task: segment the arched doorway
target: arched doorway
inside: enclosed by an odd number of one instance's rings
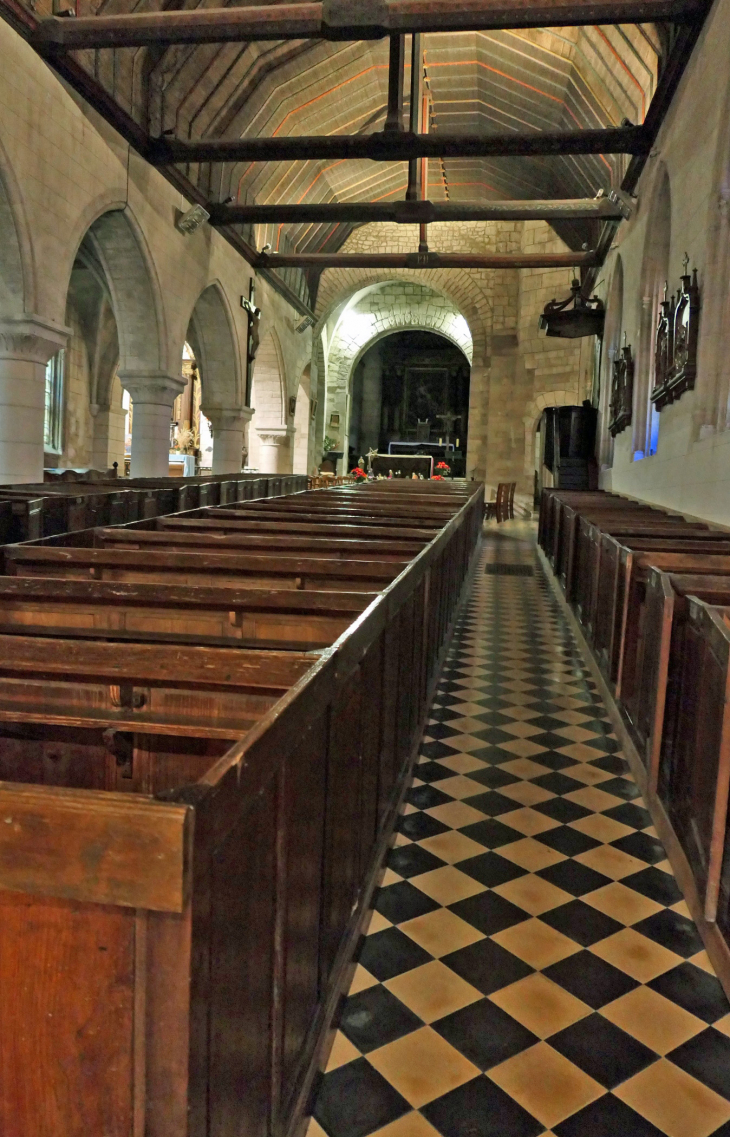
[[[428,448],[425,444],[446,446],[450,451],[448,461],[455,475],[464,477],[467,448],[470,380],[470,362],[462,350],[444,336],[424,329],[388,333],[366,349],[353,370],[349,421],[349,460],[352,465],[372,448],[386,454],[391,445],[404,444],[415,451]]]

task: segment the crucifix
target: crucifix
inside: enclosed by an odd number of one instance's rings
[[[443,421],[446,437],[446,445],[450,445],[450,435],[454,428],[456,421],[460,421],[462,415],[457,415],[451,412],[447,412],[447,413],[435,416]]]
[[[248,299],[241,297],[241,307],[246,311],[248,320],[247,355],[245,397],[245,404],[248,408],[251,404],[251,397],[254,365],[256,356],[260,343],[259,330],[261,311],[255,304],[255,279],[251,278],[249,284],[249,294]]]

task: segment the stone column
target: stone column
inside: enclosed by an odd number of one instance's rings
[[[283,426],[265,427],[256,428],[259,439],[259,467],[261,473],[274,474],[282,474],[291,473],[292,469],[293,455],[292,451],[295,428],[291,426]]]
[[[241,408],[200,408],[211,422],[213,442],[212,474],[239,473],[242,468],[242,453],[244,442],[244,432],[254,413],[253,408],[245,407]]]
[[[372,447],[377,448],[380,434],[382,395],[382,363],[379,344],[370,349],[363,364],[361,413],[360,426],[361,452],[366,454],[368,449]]]
[[[170,427],[174,400],[186,386],[182,379],[158,373],[147,376],[131,376],[120,372],[119,377],[122,385],[129,393],[133,403],[131,460],[130,475],[134,477],[169,477]]]
[[[70,331],[34,317],[0,321],[0,484],[43,482],[44,450],[45,372],[47,362],[66,344]]]

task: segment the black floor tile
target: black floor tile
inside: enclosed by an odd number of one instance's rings
[[[538,755],[539,763],[555,771],[565,771],[569,772],[570,767],[578,764],[576,760],[554,749],[547,749]]]
[[[633,926],[635,930],[674,952],[686,958],[703,949],[703,943],[693,922],[680,914],[665,908]]]
[[[424,755],[432,760],[424,763],[420,763],[415,767],[414,772],[421,782],[432,783],[453,776],[453,771],[449,770],[439,762],[433,759],[433,755]],[[421,746],[421,753],[424,753],[427,746],[436,745],[426,743]],[[450,753],[456,753],[452,749]]]
[[[569,745],[569,739],[552,731],[548,731],[530,736],[530,741],[535,744],[548,750],[557,750],[561,747]]]
[[[417,841],[446,832],[450,828],[424,812],[402,815],[397,826],[398,830],[413,841]]]
[[[556,1137],[666,1137],[666,1135],[617,1098],[608,1093],[553,1128]]]
[[[484,729],[472,732],[472,737],[495,746],[505,742],[513,742],[515,736],[497,727],[492,726]]]
[[[510,812],[519,807],[518,803],[495,790],[491,790],[483,793],[468,797],[466,800],[469,805],[490,817],[498,816],[503,813]]]
[[[572,821],[578,820],[590,815],[591,811],[571,801],[559,797],[534,805],[533,808],[554,820],[567,824]],[[542,755],[539,759],[542,763]]]
[[[451,911],[486,935],[492,935],[504,929],[529,918],[528,913],[496,893],[487,891],[449,905]]]
[[[671,1061],[725,1098],[730,1099],[730,1039],[718,1030],[710,1027],[686,1042],[667,1056]]]
[[[430,1025],[479,1069],[485,1071],[512,1057],[538,1042],[537,1037],[486,997]]]
[[[443,868],[444,862],[417,844],[411,844],[393,848],[389,852],[386,859],[387,866],[394,872],[403,877],[407,878],[440,868]]]
[[[587,947],[623,929],[623,925],[579,899],[575,900],[542,914],[541,919],[546,923],[583,946]]]
[[[600,842],[568,826],[564,825],[535,836],[538,841],[572,858],[579,854],[597,846]]]
[[[314,1116],[329,1137],[362,1137],[396,1120],[410,1110],[410,1106],[392,1086],[363,1057],[342,1066],[323,1077],[318,1088]]]
[[[605,811],[605,816],[638,830],[644,829],[648,827],[652,824],[651,814],[645,808],[638,806],[631,802],[626,802],[609,810]]]
[[[527,870],[500,856],[495,852],[488,852],[464,861],[460,861],[458,865],[459,870],[465,872],[486,887],[490,889],[526,874]]]
[[[617,775],[623,775],[628,773],[630,769],[628,761],[616,753],[600,756],[602,757],[591,760],[591,764],[607,772]]]
[[[414,805],[418,810],[423,810],[447,803],[453,800],[450,796],[437,789],[434,785],[426,784],[428,785],[413,786],[408,793],[406,799],[409,804]]]
[[[718,979],[691,963],[685,962],[653,980],[647,985],[710,1025],[730,1012],[730,1004]]]
[[[554,732],[566,726],[566,722],[562,719],[550,715],[544,714],[540,716],[530,720],[531,725],[536,726],[541,732],[550,731]]]
[[[550,1037],[550,1045],[606,1088],[612,1089],[656,1060],[657,1054],[599,1014],[594,1013]]]
[[[440,906],[434,901],[408,882],[404,881],[379,889],[375,897],[374,908],[393,923],[400,923],[435,910]]]
[[[424,1106],[420,1111],[432,1125],[445,1137],[536,1137],[544,1131],[544,1126],[496,1085],[485,1076],[481,1076]]]
[[[494,849],[523,838],[523,834],[493,817],[464,826],[460,831],[467,836],[489,849]],[[512,802],[512,809],[518,808],[518,803]],[[467,863],[471,865],[471,858]],[[464,871],[470,871],[469,867]]]
[[[484,994],[487,995],[525,977],[533,971],[527,964],[492,940],[487,938],[458,950],[442,958],[441,962],[449,967],[461,977]]]
[[[546,968],[544,974],[595,1010],[636,988],[639,984],[629,976],[588,951],[583,951]]]
[[[429,712],[429,719],[437,723],[448,723],[455,719],[463,717],[461,712],[453,710],[452,707],[432,706]],[[432,734],[430,727],[433,723],[430,720],[426,727],[426,732]]]
[[[621,883],[627,887],[634,889],[655,902],[669,906],[679,902],[682,898],[682,894],[673,876],[659,869],[651,867],[624,878]]]
[[[584,788],[584,783],[561,772],[553,770],[548,774],[541,775],[531,781],[543,788],[557,795],[562,795],[578,789]],[[540,755],[536,760],[541,763]]]
[[[384,987],[377,985],[350,997],[345,1002],[340,1016],[339,1027],[349,1040],[364,1054],[408,1034],[422,1026],[421,1020]]]
[[[502,786],[513,784],[521,779],[497,766],[490,766],[486,768],[473,771],[469,773],[468,777],[491,789],[497,789]]]
[[[651,864],[656,864],[666,859],[666,853],[660,840],[642,832],[635,832],[610,843],[615,847],[632,856]]]
[[[444,741],[458,733],[450,723],[446,722],[438,722],[434,723],[428,723],[425,727],[424,732],[426,739],[433,740]]]
[[[639,788],[634,782],[622,777],[618,777],[601,783],[599,789],[628,801],[641,796]]]
[[[567,860],[540,870],[537,874],[556,886],[577,897],[597,889],[611,883],[611,879],[580,863],[572,860]]]
[[[359,962],[381,982],[431,961],[432,957],[409,937],[397,928],[387,928],[382,931],[365,937],[359,955]]]

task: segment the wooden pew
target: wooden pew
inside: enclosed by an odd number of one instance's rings
[[[595,579],[594,621],[588,637],[603,674],[618,696],[621,689],[623,648],[630,611],[632,621],[637,619],[650,566],[654,565],[666,571],[692,570],[693,561],[683,560],[697,555],[730,556],[730,532],[708,530],[697,535],[674,532],[671,538],[648,536],[616,536],[606,533],[600,534],[600,550]]]
[[[214,587],[111,581],[94,581],[53,577],[15,577],[0,578],[0,627],[5,633],[15,628],[62,635],[68,631],[80,636],[215,643],[229,640],[249,646],[271,646],[306,650],[330,646],[374,599],[377,592],[353,591],[301,591],[291,588]]]
[[[730,944],[730,858],[728,854],[728,791],[730,784],[730,610],[725,599],[720,608],[687,593],[682,600],[681,658],[672,643],[671,680],[674,684],[661,751],[658,774],[658,795],[691,868],[703,903],[705,920],[718,928],[726,943]],[[675,607],[675,624],[679,615]]]
[[[341,559],[334,562],[323,558],[237,555],[233,553],[209,553],[201,548],[197,551],[167,551],[158,549],[82,548],[16,545],[5,549],[6,574],[15,576],[60,577],[66,579],[138,582],[197,586],[202,585],[309,590],[352,591],[371,591],[381,589],[409,564],[409,560],[381,562],[377,560]]]
[[[730,603],[730,557],[697,556],[684,558],[686,571],[666,572],[654,567],[649,567],[644,598],[636,618],[635,634],[627,636],[624,664],[624,678],[620,702],[646,765],[651,791],[655,790],[664,730],[672,735],[672,722],[676,715],[677,672],[682,663],[684,648],[684,633],[688,609],[687,596],[696,596],[712,604]]]
[[[428,702],[481,528],[482,491],[480,486],[448,522],[331,647],[313,654],[185,644],[98,641],[88,636],[0,635],[0,849],[0,949],[6,974],[20,977],[0,1003],[0,1133],[172,1137],[294,1131],[301,1122],[330,1022],[349,979],[348,966],[421,733]],[[7,577],[2,587],[59,588],[111,589],[144,587],[103,582]],[[307,601],[316,593],[276,592],[281,599]],[[155,585],[158,595],[170,601],[175,585]]]
[[[312,537],[353,538],[365,538],[386,539],[394,544],[417,541],[429,542],[437,534],[438,528],[403,527],[393,528],[378,524],[371,525],[333,522],[286,521],[285,526],[276,521],[243,520],[231,511],[221,508],[212,516],[186,518],[171,516],[157,519],[159,527],[168,531],[188,531],[192,529],[203,531],[261,535],[269,533],[277,534],[283,527],[287,535],[300,535]]]
[[[244,552],[251,555],[268,554],[286,558],[308,556],[333,560],[365,557],[383,562],[392,561],[401,562],[404,557],[411,558],[418,554],[427,542],[423,540],[399,542],[396,549],[389,540],[351,537],[339,539],[316,537],[282,535],[275,533],[258,534],[229,532],[202,527],[196,530],[192,522],[186,527],[168,527],[152,530],[131,527],[90,531],[89,538],[100,548],[180,549],[185,550],[201,548],[212,551]]]
[[[594,640],[593,631],[598,599],[598,592],[602,578],[602,559],[605,549],[605,541],[613,537],[625,545],[637,539],[652,542],[673,542],[678,549],[688,542],[695,544],[701,539],[707,552],[715,548],[720,552],[730,539],[730,534],[713,530],[699,523],[688,523],[680,518],[670,518],[661,524],[650,518],[648,524],[610,520],[599,524],[587,517],[580,517],[578,524],[573,569],[572,601],[574,610],[585,629],[588,640],[592,645]]]

